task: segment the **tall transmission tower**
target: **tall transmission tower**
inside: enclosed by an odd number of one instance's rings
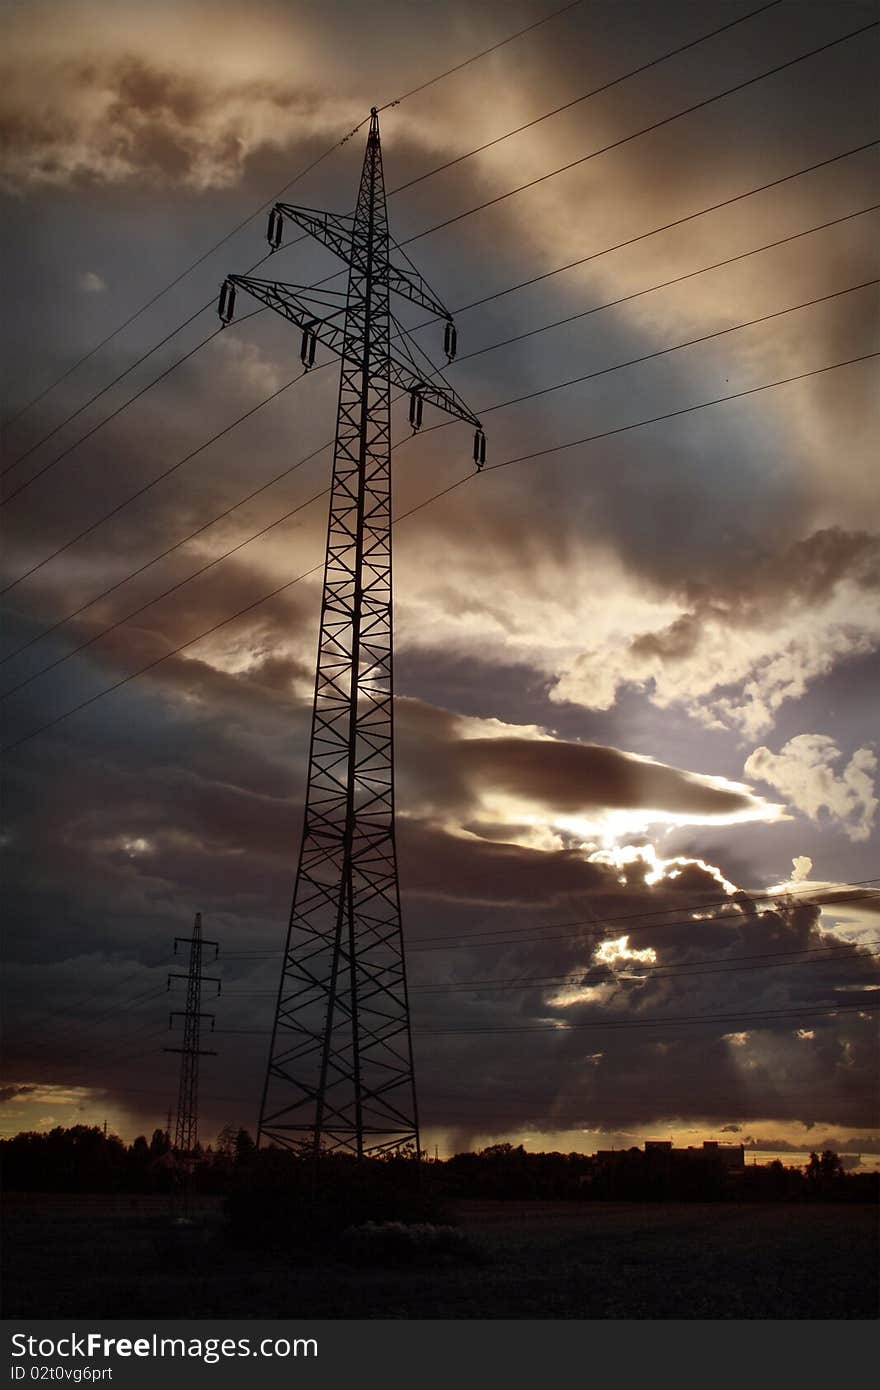
[[[171,972],[168,977],[169,991],[173,980],[186,980],[187,989],[185,1010],[172,1011],[169,1016],[169,1028],[173,1027],[175,1017],[184,1017],[184,1033],[181,1047],[165,1047],[165,1051],[181,1054],[177,1110],[174,1134],[173,1149],[181,1155],[191,1155],[198,1144],[198,1101],[199,1057],[206,1055],[217,1055],[214,1051],[202,1049],[200,1045],[201,1023],[202,1018],[210,1018],[213,1031],[214,1015],[201,1012],[201,987],[204,982],[216,983],[218,996],[221,988],[219,978],[202,976],[202,951],[204,946],[214,946],[214,960],[219,954],[218,942],[204,940],[202,935],[201,913],[196,913],[191,938],[175,937],[174,954],[181,943],[189,946],[188,973]]]
[[[473,426],[475,464],[485,461],[485,439],[478,419],[432,366],[420,370],[391,307],[392,292],[436,315],[445,325],[445,349],[453,357],[457,339],[451,315],[402,252],[392,259],[377,112],[373,108],[355,211],[353,217],[277,203],[269,216],[268,239],[276,250],[288,220],[334,252],[348,268],[348,288],[343,292],[231,275],[221,289],[219,312],[224,323],[232,319],[236,289],[241,288],[302,330],[302,364],[309,369],[319,342],[342,360],[303,831],[259,1121],[258,1138],[312,1151],[369,1154],[420,1147],[395,840],[391,523],[391,388],[410,394],[409,423],[418,430],[425,401]]]

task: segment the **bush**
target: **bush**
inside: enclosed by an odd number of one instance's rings
[[[307,1254],[332,1242],[349,1228],[371,1223],[421,1223],[439,1220],[443,1214],[440,1199],[431,1187],[425,1167],[411,1158],[357,1161],[347,1156],[322,1157],[316,1166],[311,1159],[286,1151],[269,1149],[258,1152],[256,1160],[239,1178],[224,1205],[229,1236],[235,1243],[259,1249],[274,1249],[294,1254]]]
[[[482,1263],[485,1257],[482,1248],[461,1230],[453,1226],[424,1223],[406,1224],[400,1221],[370,1222],[350,1228],[342,1234],[338,1248],[342,1257],[357,1265],[427,1265],[435,1268],[458,1263]]]

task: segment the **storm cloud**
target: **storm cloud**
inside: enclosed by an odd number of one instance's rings
[[[392,230],[457,316],[460,354],[447,375],[487,425],[490,464],[541,455],[472,477],[470,430],[459,422],[409,438],[401,404],[394,417],[398,844],[421,1104],[429,1143],[509,1137],[588,1148],[605,1136],[706,1125],[793,1144],[807,1132],[865,1148],[876,1123],[876,706],[879,560],[874,362],[834,365],[876,351],[876,154],[869,35],[848,41],[632,140],[628,136],[868,21],[862,4],[769,11],[441,171],[432,170],[728,21],[731,7],[583,5],[381,113]],[[8,991],[11,996],[4,1125],[19,1128],[51,1114],[110,1120],[128,1134],[161,1122],[175,1087],[167,1040],[169,945],[199,910],[222,945],[217,1059],[203,1073],[204,1131],[254,1120],[299,847],[338,371],[326,362],[239,425],[232,422],[298,375],[298,336],[268,312],[214,334],[217,285],[264,255],[263,207],[305,167],[291,200],[346,211],[354,204],[364,134],[332,149],[366,115],[519,26],[508,4],[423,6],[391,0],[380,15],[359,5],[103,4],[38,0],[11,16],[0,112],[5,138],[9,414],[64,379],[8,429],[12,487],[53,466],[3,509],[6,622],[5,702]],[[340,268],[305,242],[278,251],[271,273],[308,284]],[[67,375],[75,363],[194,261],[194,271]],[[88,399],[170,333],[175,336],[91,405]],[[437,356],[439,333],[403,314],[418,343]],[[78,438],[145,387],[149,389],[79,445]],[[833,366],[831,371],[765,391],[767,384]]]

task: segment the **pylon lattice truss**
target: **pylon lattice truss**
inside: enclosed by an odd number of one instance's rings
[[[308,369],[320,342],[342,360],[303,832],[259,1122],[259,1138],[291,1147],[364,1155],[420,1147],[395,840],[390,425],[391,386],[411,392],[410,421],[418,429],[425,401],[474,426],[474,457],[479,467],[486,455],[480,422],[448,385],[426,380],[391,344],[391,293],[398,294],[445,320],[447,352],[454,355],[455,333],[450,314],[414,269],[391,258],[378,118],[373,110],[354,217],[277,204],[269,217],[269,245],[278,248],[285,219],[304,229],[338,255],[349,268],[346,295],[244,276],[229,276],[221,291],[220,314],[228,323],[239,287],[302,329],[301,358]]]
[[[169,1028],[173,1027],[174,1018],[184,1016],[184,1033],[181,1047],[165,1047],[165,1051],[179,1053],[181,1058],[173,1149],[181,1155],[192,1155],[196,1148],[198,1139],[199,1057],[209,1055],[216,1055],[215,1051],[200,1048],[201,1019],[210,1019],[212,1031],[214,1024],[214,1015],[200,1011],[202,983],[215,983],[220,994],[220,980],[216,977],[202,975],[202,952],[204,946],[213,946],[215,960],[219,951],[218,942],[205,940],[202,936],[201,913],[196,913],[191,938],[175,937],[174,954],[181,943],[190,947],[187,973],[173,972],[168,975],[168,990],[174,980],[186,980],[187,990],[185,1009],[172,1011],[169,1016]]]

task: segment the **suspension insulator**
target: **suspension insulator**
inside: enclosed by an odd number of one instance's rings
[[[474,462],[477,468],[481,469],[485,463],[486,459],[486,439],[482,429],[477,429],[474,436],[473,455]]]
[[[311,326],[307,326],[303,332],[301,343],[301,360],[306,371],[307,371],[314,365],[317,340],[316,334]]]
[[[277,250],[281,244],[283,229],[283,218],[278,208],[274,207],[270,213],[268,221],[267,232],[267,239],[271,249],[273,252]]]
[[[233,316],[235,304],[236,293],[234,285],[227,279],[221,287],[218,309],[219,316],[224,326],[230,322]]]
[[[445,325],[444,346],[444,350],[447,356],[450,361],[455,358],[457,349],[457,331],[454,324],[449,320]]]
[[[423,407],[423,400],[417,391],[413,391],[410,396],[409,419],[413,432],[417,432],[420,428],[422,423]]]

